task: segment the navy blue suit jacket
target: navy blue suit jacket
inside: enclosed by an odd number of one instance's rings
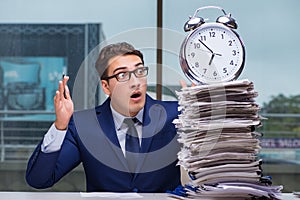
[[[43,153],[41,150],[41,142],[36,148],[28,162],[26,174],[26,180],[29,185],[36,188],[46,188],[50,187],[61,179],[66,174],[82,162],[85,171],[87,188],[87,192],[103,191],[126,192],[130,191],[141,192],[162,192],[175,189],[180,183],[180,168],[176,166],[177,160],[177,153],[179,150],[175,126],[172,122],[178,115],[178,103],[169,101],[160,101],[154,100],[147,95],[144,109],[143,124],[143,136],[141,146],[141,152],[136,173],[132,173],[128,172],[128,166],[121,149],[117,137],[110,107],[110,99],[108,98],[102,105],[90,110],[75,112],[70,121],[68,128],[61,150],[50,153]]]

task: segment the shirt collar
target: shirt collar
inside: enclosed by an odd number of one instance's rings
[[[115,125],[116,130],[120,130],[121,127],[125,118],[128,118],[128,116],[125,116],[119,113],[113,108],[111,104],[110,105],[110,106],[112,113],[113,118]],[[144,108],[142,108],[135,117],[136,117],[141,124],[142,124],[143,120],[143,114]]]

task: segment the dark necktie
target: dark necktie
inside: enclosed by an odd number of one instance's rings
[[[136,128],[134,124],[138,120],[135,118],[125,118],[124,121],[124,123],[126,123],[128,127],[128,129],[126,135],[125,147],[126,153],[126,160],[127,160],[130,172],[133,173],[135,172],[138,161],[138,154],[140,151],[140,147],[138,135]]]

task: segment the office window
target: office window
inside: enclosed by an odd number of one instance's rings
[[[53,102],[53,98],[56,92],[59,81],[64,73],[70,75],[70,87],[71,91],[78,70],[88,51],[92,50],[101,42],[102,32],[101,23],[85,24],[0,24],[0,60],[1,94],[0,98],[1,104],[0,116],[1,139],[1,152],[0,162],[2,169],[0,173],[4,176],[10,176],[14,177],[13,183],[2,182],[0,188],[4,190],[14,190],[13,184],[16,184],[23,189],[28,189],[24,181],[24,177],[16,174],[24,174],[26,163],[35,146],[39,143],[46,132],[55,119]],[[92,79],[95,74],[90,73],[87,79]],[[82,98],[78,101],[84,102],[88,98]],[[89,87],[83,85],[84,89]],[[15,167],[17,170],[10,170]]]

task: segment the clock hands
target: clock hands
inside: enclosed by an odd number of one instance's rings
[[[199,41],[202,45],[203,43],[203,47],[204,45],[209,51],[212,55],[209,62],[209,65],[211,65],[214,57],[216,56],[214,55],[222,56],[222,55],[218,53],[214,53],[206,44],[199,39]]]
[[[215,57],[215,55],[219,56],[223,56],[221,54],[217,53],[212,53],[212,55],[209,62],[209,64],[210,66],[212,62],[214,57]]]
[[[200,44],[201,42],[213,55],[213,51],[203,42],[199,39]]]
[[[213,52],[209,62],[209,64],[210,66],[212,62],[215,55]]]

